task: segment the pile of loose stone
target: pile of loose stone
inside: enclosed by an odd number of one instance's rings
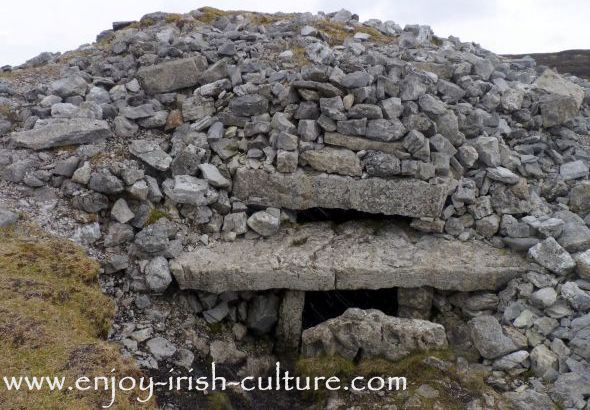
[[[450,345],[473,361],[482,361],[490,373],[488,381],[502,391],[525,390],[520,377],[532,370],[531,388],[544,400],[546,393],[566,408],[586,408],[590,392],[590,187],[588,163],[590,159],[590,83],[536,66],[532,59],[508,60],[456,38],[440,39],[427,26],[399,26],[374,20],[360,24],[352,13],[275,15],[263,24],[256,14],[228,13],[209,20],[206,9],[184,15],[150,14],[139,23],[115,23],[113,29],[99,35],[99,43],[62,56],[43,55],[20,70],[62,64],[61,78],[27,87],[0,79],[0,126],[4,148],[0,150],[0,168],[3,180],[35,189],[53,186],[74,211],[97,216],[97,221],[80,226],[73,237],[79,242],[101,250],[105,286],[130,310],[119,314],[131,322],[145,310],[153,323],[163,319],[149,310],[151,294],[163,294],[174,281],[169,264],[182,253],[215,242],[269,237],[297,219],[294,210],[317,207],[340,208],[411,217],[411,227],[427,234],[444,234],[462,241],[484,240],[496,247],[527,253],[533,265],[526,275],[511,280],[500,292],[459,293],[415,288],[403,298],[400,290],[400,316],[429,319],[444,325]],[[248,332],[263,334],[273,331],[281,299],[273,292],[181,293],[188,310],[210,324],[230,319],[238,342]],[[179,354],[167,331],[138,323],[121,325],[114,334],[146,367]],[[231,363],[246,360],[232,340],[210,348]],[[388,201],[399,183],[420,197]],[[322,29],[337,26],[346,35],[343,43]],[[0,226],[15,222],[14,213],[0,211]],[[182,349],[180,363],[192,362],[190,350]],[[269,189],[270,184],[284,185],[284,191]]]

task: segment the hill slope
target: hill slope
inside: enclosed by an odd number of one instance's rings
[[[556,69],[561,73],[569,73],[590,80],[590,50],[566,50],[561,52],[551,53],[540,53],[516,55],[510,55],[506,57],[519,58],[526,56],[531,56],[540,65],[545,65]]]

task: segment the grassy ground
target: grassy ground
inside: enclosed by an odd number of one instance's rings
[[[44,235],[33,227],[21,225],[15,228],[0,230],[0,376],[64,376],[71,382],[81,376],[111,376],[111,370],[115,367],[118,378],[124,375],[141,376],[140,372],[132,364],[121,357],[117,347],[105,341],[114,311],[113,303],[100,291],[97,281],[98,264],[89,258],[73,243]],[[108,402],[109,397],[103,393],[67,391],[63,392],[21,392],[7,391],[0,379],[0,409],[95,409]],[[125,394],[118,392],[119,400],[113,408],[123,409],[138,408],[135,392]],[[149,403],[145,408],[154,408],[154,403]]]
[[[386,393],[386,397],[375,394],[359,396],[354,394],[347,394],[346,399],[347,404],[357,404],[363,409],[370,409],[373,405],[386,403],[394,404],[399,408],[405,408],[404,404],[409,397],[415,394],[417,389],[423,384],[427,384],[436,389],[440,394],[435,398],[420,397],[420,408],[463,409],[467,403],[475,399],[482,398],[484,394],[491,396],[498,400],[502,398],[490,387],[486,385],[481,374],[477,373],[463,373],[451,363],[455,356],[449,351],[435,351],[414,354],[397,362],[392,362],[382,359],[376,358],[364,360],[357,364],[338,356],[332,357],[306,358],[299,359],[296,365],[296,373],[301,376],[314,377],[318,376],[335,375],[348,382],[359,376],[365,377],[365,381],[376,376],[387,378],[392,377],[407,377],[407,391]],[[429,363],[428,357],[438,358],[452,364],[447,368],[440,368]],[[314,392],[316,401],[326,395],[326,391]]]
[[[365,33],[371,35],[369,41],[376,44],[386,44],[398,41],[396,37],[388,36],[371,27],[361,26],[356,27],[352,32],[347,31],[345,25],[329,21],[321,21],[313,25],[328,37],[328,43],[333,46],[338,45],[342,45],[345,39],[349,37],[353,37],[355,33]]]

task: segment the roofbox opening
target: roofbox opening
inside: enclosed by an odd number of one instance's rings
[[[410,223],[411,218],[393,215],[376,214],[347,209],[315,208],[311,208],[303,210],[296,211],[297,223],[320,222],[331,221],[338,224],[350,221],[369,220],[391,220]]]

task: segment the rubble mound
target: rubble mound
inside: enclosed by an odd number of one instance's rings
[[[137,22],[118,22],[97,37],[97,42],[62,55],[45,53],[16,68],[3,67],[0,78],[0,225],[11,225],[22,212],[49,231],[69,237],[86,247],[102,263],[102,287],[120,307],[111,335],[144,368],[157,372],[170,363],[189,369],[194,360],[218,359],[234,370],[265,372],[274,352],[299,353],[302,330],[305,341],[318,344],[300,324],[306,292],[396,288],[399,318],[383,318],[383,325],[407,319],[419,320],[437,339],[418,350],[447,346],[486,376],[486,381],[516,406],[531,401],[571,408],[588,407],[590,371],[590,210],[590,82],[536,65],[531,58],[505,58],[454,37],[440,38],[429,27],[371,20],[363,22],[346,10],[333,13],[260,14],[203,8],[186,14],[151,13]],[[346,319],[346,314],[316,327],[339,342],[358,339],[349,328],[321,330]],[[363,212],[368,221],[338,224],[328,220],[333,210]],[[297,223],[298,215],[311,209],[328,216],[325,222]],[[380,340],[388,346],[373,346],[376,355],[392,356],[388,339]],[[495,405],[482,396],[474,398],[466,408]],[[321,354],[342,354],[341,349],[325,344]],[[360,316],[380,313],[352,310]]]

